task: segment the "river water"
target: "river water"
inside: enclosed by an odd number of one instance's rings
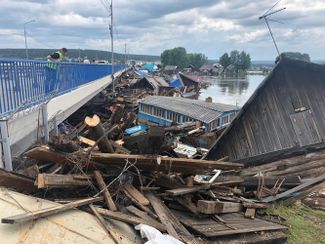
[[[205,79],[211,81],[211,85],[205,89],[201,89],[201,94],[200,92],[199,100],[204,100],[208,97],[212,97],[212,101],[216,103],[221,103],[235,105],[239,106],[243,106],[244,104],[249,98],[258,86],[263,80],[266,77],[262,75],[248,75],[246,79],[229,79],[209,78]]]

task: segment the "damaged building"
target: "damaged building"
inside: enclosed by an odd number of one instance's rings
[[[228,155],[230,161],[234,161],[246,163],[251,163],[269,160],[280,155],[296,153],[310,149],[315,149],[324,146],[325,134],[325,66],[317,64],[301,61],[288,59],[282,57],[274,69],[269,75],[260,85],[235,118],[206,156],[207,159],[218,159]]]
[[[149,96],[139,101],[139,120],[146,120],[160,125],[167,126],[171,125],[173,122],[179,124],[191,121],[200,121],[207,131],[215,131],[229,124],[234,117],[239,108],[235,106],[231,105],[216,103],[209,103],[202,101],[176,97]]]
[[[169,86],[169,85],[165,79],[161,77],[157,76],[147,76],[135,81],[131,84],[131,88],[134,89],[144,90],[149,91],[156,95],[160,94],[160,93],[164,88],[168,88]]]

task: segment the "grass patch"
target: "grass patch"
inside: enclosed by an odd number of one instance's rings
[[[278,204],[273,207],[268,209],[266,213],[277,215],[287,220],[284,223],[289,226],[288,233],[288,244],[321,243],[325,243],[325,212],[318,210],[314,210],[302,204],[287,207],[281,204]]]

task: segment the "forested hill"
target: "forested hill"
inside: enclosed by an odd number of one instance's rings
[[[111,52],[106,51],[94,50],[89,50],[69,49],[68,58],[76,60],[80,57],[82,58],[86,56],[91,60],[95,59],[96,60],[110,60],[111,56]],[[26,54],[25,49],[0,49],[0,58],[26,58]],[[47,56],[58,50],[50,49],[29,49],[28,51],[30,59],[36,59],[45,60]],[[141,55],[128,54],[127,57],[128,60],[135,60],[152,62],[161,60],[159,56]],[[125,55],[123,54],[114,53],[115,59],[122,62],[125,60]]]

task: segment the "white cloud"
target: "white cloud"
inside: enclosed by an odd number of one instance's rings
[[[268,34],[268,31],[264,29],[260,29],[250,32],[238,34],[235,34],[228,36],[228,39],[234,41],[241,43],[244,43],[258,41],[259,38],[265,37],[266,34]]]
[[[124,54],[124,45],[127,41],[128,52],[133,53],[158,55],[165,49],[183,45],[190,52],[201,52],[212,58],[218,58],[219,54],[235,49],[246,50],[250,52],[253,59],[274,59],[276,54],[265,23],[257,18],[273,4],[268,0],[233,0],[229,1],[223,0],[168,0],[164,1],[150,0],[120,0],[114,2],[114,8],[116,37],[115,50]],[[30,47],[37,48],[43,48],[47,47],[56,48],[63,46],[70,48],[86,48],[106,50],[110,48],[110,44],[108,32],[108,14],[99,0],[0,0],[0,48],[11,47],[23,48],[23,29],[22,23],[31,19],[36,19],[36,23],[28,25],[28,30]],[[305,52],[310,53],[311,57],[317,59],[322,58],[325,45],[324,39],[325,35],[324,19],[325,9],[325,0],[293,0],[289,1],[282,1],[275,9],[285,7],[288,9],[272,17],[282,21],[283,25],[271,22],[271,26],[280,49]]]

